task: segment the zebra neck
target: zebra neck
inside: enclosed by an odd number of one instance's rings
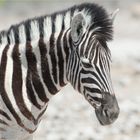
[[[1,32],[0,35],[0,41],[1,49],[8,44],[10,47],[8,48],[14,49],[18,44],[18,49],[20,56],[21,60],[21,67],[24,62],[27,66],[24,67],[31,70],[33,70],[33,65],[36,69],[36,71],[32,71],[30,72],[36,74],[37,71],[38,73],[38,80],[41,75],[43,80],[39,81],[44,84],[48,89],[49,94],[54,94],[58,92],[62,87],[68,83],[67,74],[66,70],[69,57],[70,47],[69,32],[71,20],[72,18],[78,11],[73,11],[69,10],[64,12],[51,15],[28,20],[19,24],[11,26],[11,28],[7,31]],[[25,56],[27,60],[26,64],[25,62]],[[16,54],[18,52],[15,52],[15,56]]]
[[[39,39],[39,41],[40,55],[42,59],[41,62],[42,62],[41,66],[43,70],[43,74],[45,78],[46,76],[46,82],[45,82],[49,90],[49,93],[54,95],[55,94],[64,86],[68,83],[68,81],[66,75],[66,70],[69,53],[69,49],[68,45],[69,35],[68,33],[69,29],[61,29],[62,23],[63,18],[59,16],[59,19],[56,17],[57,24],[50,22],[50,17],[47,17],[44,21],[44,23],[46,22],[47,24],[44,24],[44,31],[44,37]],[[47,59],[44,59],[45,58]]]
[[[79,68],[79,63],[71,58],[70,54],[72,49],[70,33],[71,19],[72,21],[73,16],[77,14],[79,12],[77,11],[68,11],[67,12],[62,14],[58,14],[54,16],[48,17],[45,18],[44,23],[44,41],[48,43],[48,53],[50,54],[47,56],[51,58],[52,68],[51,67],[52,72],[53,80],[56,85],[57,85],[58,89],[60,89],[69,82],[73,85],[73,87],[79,91],[80,91],[80,85],[79,80],[80,82]],[[71,64],[74,63],[75,63],[75,65]]]

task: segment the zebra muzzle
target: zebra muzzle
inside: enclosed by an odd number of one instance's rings
[[[96,109],[95,110],[96,115],[101,125],[107,125],[111,124],[118,118],[120,110],[118,104],[118,103],[115,96],[113,95],[109,95],[108,93],[105,98],[106,101],[101,104],[101,106]]]

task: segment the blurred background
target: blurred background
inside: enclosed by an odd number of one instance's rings
[[[71,86],[67,85],[63,90],[53,97],[49,104],[48,108],[34,136],[34,140],[140,140],[140,0],[74,0],[0,0],[0,30],[6,29],[10,27],[10,26],[28,18],[51,13],[60,10],[67,8],[75,4],[78,4],[84,2],[95,2],[100,5],[106,8],[109,13],[113,12],[113,11],[119,7],[120,11],[115,20],[114,25],[114,40],[108,44],[112,54],[112,66],[111,72],[116,96],[117,96],[119,104],[121,110],[120,115],[118,119],[114,124],[107,126],[101,126],[97,120],[94,113],[94,109],[88,104],[82,96],[75,92]]]

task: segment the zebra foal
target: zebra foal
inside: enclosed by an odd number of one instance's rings
[[[113,26],[112,28],[113,21],[112,21],[116,12],[111,16],[107,14],[103,7],[90,3],[85,3],[83,4],[74,6],[66,10],[58,12],[53,14],[27,20],[16,25],[11,26],[7,31],[1,31],[0,36],[0,139],[9,140],[20,140],[27,139],[36,129],[47,107],[48,102],[52,96],[56,94],[63,87],[70,82],[74,89],[80,92],[91,105],[95,108],[95,112],[99,122],[103,125],[111,124],[117,119],[119,112],[118,104],[112,86],[110,74],[110,59],[111,55],[106,42],[112,39]]]

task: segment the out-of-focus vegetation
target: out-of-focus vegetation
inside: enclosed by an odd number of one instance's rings
[[[2,6],[6,1],[7,0],[0,0],[0,6]]]

